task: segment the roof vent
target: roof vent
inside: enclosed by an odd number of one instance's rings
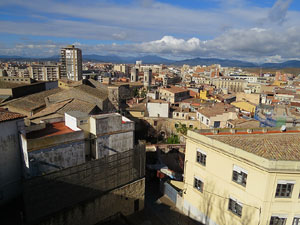
[[[247,133],[252,133],[254,131],[251,129],[247,129]]]
[[[286,126],[284,125],[282,125],[280,129],[281,132],[286,132]]]

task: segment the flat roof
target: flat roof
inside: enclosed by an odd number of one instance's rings
[[[70,133],[75,132],[75,131],[66,126],[64,120],[63,122],[59,122],[48,124],[47,123],[46,128],[39,130],[30,132],[26,134],[26,138],[29,139],[33,139],[45,137],[60,135]]]

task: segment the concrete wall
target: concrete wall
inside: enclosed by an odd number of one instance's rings
[[[74,132],[61,135],[51,136],[32,139],[22,138],[22,150],[24,158],[25,166],[24,164],[25,176],[28,177],[37,176],[49,173],[58,170],[78,165],[85,163],[85,156],[86,148],[83,131],[78,131]]]
[[[62,169],[67,168],[85,163],[85,143],[82,139],[82,141],[63,144],[55,146],[48,148],[41,148],[40,150],[32,151],[28,153],[29,163],[30,176],[37,176],[45,174]]]
[[[129,131],[131,132],[125,132],[108,135],[100,136],[97,139],[97,154],[100,158],[105,156],[114,154],[118,152],[122,152],[127,151],[133,148],[134,144],[134,135],[133,131]]]
[[[153,103],[149,102],[148,104],[147,102],[147,108],[149,115],[149,117],[159,117],[168,118],[169,116],[169,103]]]
[[[20,194],[21,188],[20,190],[21,180],[21,153],[19,145],[18,131],[18,126],[20,127],[24,126],[23,120],[11,120],[13,121],[0,122],[0,205],[1,205],[16,197]]]

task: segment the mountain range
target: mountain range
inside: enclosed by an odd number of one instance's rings
[[[113,55],[104,56],[100,55],[93,54],[89,55],[83,55],[83,60],[86,61],[102,62],[119,63],[133,64],[140,59],[144,64],[158,64],[175,65],[180,66],[186,64],[191,65],[189,66],[204,65],[219,64],[224,67],[245,67],[252,68],[256,67],[267,68],[281,69],[286,68],[300,68],[300,61],[296,60],[292,60],[280,63],[268,63],[258,64],[245,61],[225,59],[211,58],[198,58],[200,57],[190,59],[180,60],[172,60],[164,58],[154,55],[148,55],[140,57],[124,57]],[[59,55],[46,58],[28,57],[12,56],[0,55],[0,60],[3,61],[59,61]]]

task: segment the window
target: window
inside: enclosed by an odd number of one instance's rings
[[[299,217],[295,217],[293,220],[293,224],[291,225],[300,225],[300,215]]]
[[[209,120],[207,118],[206,120],[206,125],[210,124],[209,123]]]
[[[192,129],[193,127],[193,125],[189,125],[189,128]]]
[[[276,216],[272,216],[270,220],[270,225],[285,225],[286,223],[286,218]]]
[[[203,151],[199,149],[197,149],[196,161],[204,166],[206,166],[206,153]]]
[[[290,198],[292,194],[293,188],[295,182],[293,181],[278,181],[276,191],[275,197],[284,198]]]
[[[157,126],[157,121],[154,121],[154,126]]]
[[[201,192],[203,192],[203,185],[204,183],[199,179],[195,177],[194,178],[194,188],[195,188]]]
[[[248,172],[245,170],[235,165],[234,164],[233,171],[232,180],[237,183],[243,186],[246,186],[247,176]]]
[[[202,115],[201,119],[202,123],[204,121],[204,117]]]
[[[230,211],[236,215],[240,217],[242,216],[242,211],[243,205],[236,200],[235,199],[229,198],[229,202],[228,209]]]

